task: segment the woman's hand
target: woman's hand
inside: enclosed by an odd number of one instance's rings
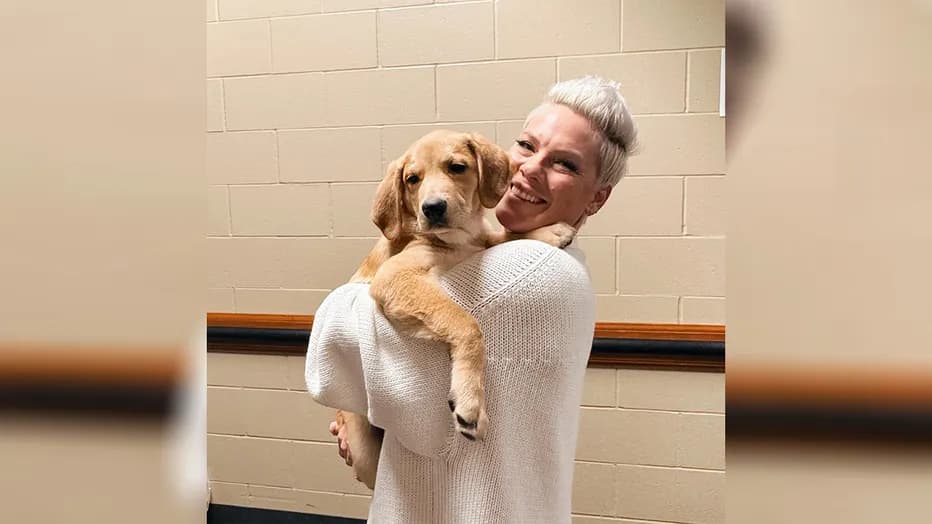
[[[338,452],[348,466],[352,466],[353,462],[351,451],[348,443],[346,434],[347,430],[346,425],[341,416],[338,415],[337,420],[331,422],[329,426],[329,430],[331,434],[337,437],[338,441]]]

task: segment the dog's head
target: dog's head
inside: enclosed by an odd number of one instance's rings
[[[377,191],[371,217],[387,239],[394,240],[404,233],[442,233],[453,230],[468,230],[482,214],[482,207],[493,208],[501,198],[507,188],[510,177],[508,156],[503,150],[478,134],[439,130],[426,135],[414,143],[402,156],[391,163]]]

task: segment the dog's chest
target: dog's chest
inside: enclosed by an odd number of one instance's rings
[[[430,274],[435,277],[441,275],[471,256],[485,249],[478,246],[465,245],[467,246],[460,246],[455,249],[432,253],[430,268]]]

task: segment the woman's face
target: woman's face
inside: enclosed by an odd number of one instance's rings
[[[600,166],[599,162],[600,136],[587,119],[565,106],[557,104],[544,104],[531,112],[523,131],[509,150],[512,174],[511,185],[494,210],[500,223],[510,231],[525,232],[562,221],[578,228],[585,217],[596,212],[606,200],[611,191],[611,186],[599,187],[596,181]]]

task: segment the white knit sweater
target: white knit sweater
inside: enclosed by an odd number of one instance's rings
[[[385,431],[376,484],[369,515],[370,523],[440,524],[481,523],[570,523],[574,455],[583,381],[594,329],[594,299],[582,252],[573,244],[563,251],[537,241],[519,240],[497,246],[471,257],[444,276],[442,284],[451,297],[479,321],[487,346],[487,412],[491,424],[485,441],[469,441],[454,432],[447,400],[450,381],[450,360],[445,346],[402,335],[386,320],[368,294],[368,285],[350,283],[332,291],[316,313],[305,367],[308,390],[320,404],[364,414]]]

